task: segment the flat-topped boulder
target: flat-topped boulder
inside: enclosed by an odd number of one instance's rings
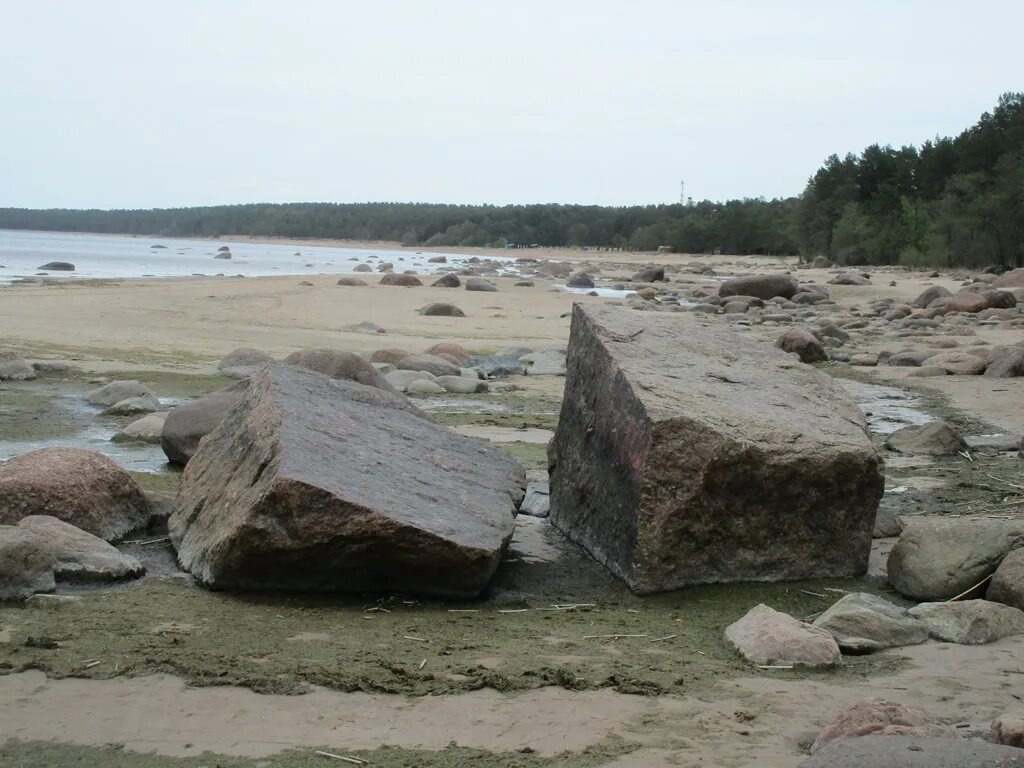
[[[645,593],[707,583],[857,576],[866,571],[876,510],[883,491],[882,462],[867,433],[863,416],[842,388],[826,376],[778,350],[677,316],[644,314],[577,304],[573,311],[564,399],[558,429],[549,448],[552,522],[638,592]]]
[[[426,419],[403,396],[287,366],[273,365],[259,371],[238,403],[203,442],[185,469],[168,528],[181,565],[207,587],[251,590],[404,592],[446,597],[472,597],[484,590],[513,533],[516,505],[522,500],[525,484],[524,471],[509,454],[481,440],[461,436]]]

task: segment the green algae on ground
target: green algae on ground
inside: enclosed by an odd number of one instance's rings
[[[180,471],[175,469],[170,469],[160,472],[151,472],[129,471],[129,473],[142,490],[154,492],[173,497],[177,494],[180,485],[181,477]]]
[[[518,441],[503,443],[496,443],[495,446],[506,450],[527,470],[548,470],[547,447],[545,443],[530,443]]]
[[[578,753],[566,753],[550,757],[539,756],[526,749],[509,753],[495,753],[483,750],[454,746],[439,750],[410,749],[386,746],[373,750],[352,750],[326,745],[319,748],[293,749],[265,758],[234,757],[207,753],[189,757],[173,757],[127,751],[119,746],[92,747],[40,741],[24,741],[12,739],[0,744],[0,765],[21,768],[51,768],[69,766],[80,768],[322,768],[327,764],[345,764],[317,753],[317,749],[363,761],[374,768],[460,768],[467,765],[476,768],[596,768],[634,750],[637,746],[613,737]]]
[[[425,695],[489,688],[510,692],[554,685],[570,689],[611,688],[621,692],[647,694],[703,690],[724,678],[763,673],[748,667],[724,641],[723,629],[760,601],[802,618],[820,612],[836,598],[822,588],[871,589],[866,582],[835,581],[800,584],[753,584],[704,587],[640,598],[615,585],[588,598],[593,607],[566,608],[561,599],[510,590],[487,602],[448,604],[400,598],[235,595],[205,591],[174,577],[152,579],[133,587],[91,593],[52,609],[0,606],[0,622],[11,639],[4,647],[0,671],[41,670],[52,676],[97,678],[170,672],[198,685],[240,685],[265,693],[302,693],[310,683],[339,690]],[[847,658],[837,671],[818,673],[771,671],[774,676],[813,677],[822,681],[863,677],[893,669],[901,663],[896,653]],[[559,584],[559,597],[568,590]]]

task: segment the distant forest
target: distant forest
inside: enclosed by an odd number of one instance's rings
[[[824,256],[842,264],[902,264],[910,266],[1024,266],[1024,92],[1002,95],[995,109],[957,137],[928,140],[920,147],[869,146],[859,155],[831,156],[809,181],[801,197],[771,200],[753,199],[652,206],[612,207],[549,204],[502,206],[480,206],[413,203],[311,203],[259,204],[144,210],[0,209],[0,228],[196,237],[239,235],[398,241],[411,246],[582,246],[653,251],[662,246],[676,252]]]

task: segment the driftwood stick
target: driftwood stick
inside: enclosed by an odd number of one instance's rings
[[[943,602],[953,602],[963,597],[992,579],[994,574],[990,574],[976,584],[957,595]]]

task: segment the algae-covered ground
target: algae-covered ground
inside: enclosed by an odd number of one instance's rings
[[[322,768],[329,765],[368,765],[374,768],[420,768],[427,765],[440,768],[590,768],[603,765],[636,747],[619,739],[611,738],[580,752],[548,757],[539,756],[526,749],[519,752],[498,754],[482,750],[453,746],[435,751],[382,747],[372,751],[332,749],[328,744],[318,749],[296,749],[266,758],[232,757],[207,753],[192,757],[174,757],[140,754],[124,750],[118,746],[90,747],[44,742],[10,740],[0,745],[0,765],[12,768],[53,768],[71,766],[78,768]],[[327,753],[348,759],[333,758],[321,753]]]
[[[94,592],[48,607],[0,607],[0,625],[6,637],[0,667],[5,672],[38,669],[50,675],[98,678],[167,672],[199,685],[243,685],[260,692],[299,693],[314,684],[340,690],[424,695],[490,688],[507,691],[554,685],[570,689],[610,688],[622,692],[646,694],[700,690],[720,679],[752,672],[723,640],[723,629],[760,601],[803,618],[819,613],[840,595],[830,590],[871,588],[870,584],[847,581],[704,587],[651,597],[635,597],[598,575],[582,582],[591,594],[570,594],[572,603],[553,596],[573,592],[572,584],[530,585],[524,577],[519,590],[496,588],[490,600],[458,604],[444,604],[393,596],[387,598],[238,595],[206,591],[179,577],[154,578],[134,586]],[[824,680],[878,674],[900,663],[895,655],[849,658],[838,671],[816,674]]]

